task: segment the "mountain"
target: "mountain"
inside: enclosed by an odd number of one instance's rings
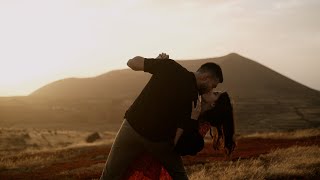
[[[151,76],[150,74],[126,69],[107,72],[99,76],[90,78],[72,78],[64,79],[54,82],[42,87],[26,97],[16,97],[0,98],[0,127],[20,127],[79,130],[92,130],[96,131],[103,130],[117,130],[121,123],[125,112],[141,91]],[[217,86],[219,90],[227,90],[233,99],[234,111],[236,122],[236,132],[242,134],[256,132],[262,132],[280,130],[289,130],[307,128],[316,128],[320,127],[320,92],[307,87],[296,82],[256,62],[235,53],[232,53],[222,57],[194,60],[181,60],[177,62],[191,71],[195,71],[203,64],[207,62],[215,62],[219,64],[223,70],[224,80],[223,84]]]
[[[219,58],[213,58],[197,60],[176,61],[191,71],[196,71],[204,62],[214,62],[219,64],[222,68],[225,81],[217,88],[229,91],[235,97],[255,98],[257,97],[261,98],[278,97],[309,97],[318,96],[319,92],[311,89],[292,80],[256,62],[241,56],[235,53],[230,54]],[[97,97],[116,97],[120,96],[133,97],[139,93],[151,76],[147,73],[134,71],[127,69],[109,72],[93,78],[72,78],[60,80],[47,85],[33,92],[30,96],[37,97],[70,98]]]

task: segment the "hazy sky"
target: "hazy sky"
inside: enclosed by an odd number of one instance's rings
[[[235,52],[254,60],[314,89],[320,90],[320,19],[320,0],[314,0],[212,0],[110,0],[0,0],[0,96],[26,95],[46,84],[62,78],[71,77],[89,77],[98,75],[113,69],[126,68],[127,60],[137,55],[148,57],[154,57],[161,52],[168,52],[173,59],[189,59],[222,56],[231,52]]]

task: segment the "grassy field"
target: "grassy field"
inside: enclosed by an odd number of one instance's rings
[[[320,176],[320,129],[308,129],[288,132],[278,132],[246,135],[237,137],[237,147],[231,159],[226,160],[222,151],[213,151],[210,141],[206,141],[205,148],[196,156],[188,156],[183,158],[189,176],[191,180],[231,179],[318,179]],[[26,146],[29,144],[20,142],[19,147],[25,144],[26,148],[19,149],[12,153],[13,145],[10,146],[11,150],[2,144],[0,163],[0,179],[98,179],[101,173],[111,145],[114,134],[106,133],[100,133],[103,138],[93,143],[87,143],[79,138],[81,133],[77,136],[76,132],[70,132],[70,137],[78,137],[77,142],[72,142],[69,138],[67,146],[53,147],[43,146],[46,148],[40,148],[41,144],[37,144],[37,146]],[[69,134],[65,132],[54,132],[61,139],[62,134]],[[4,134],[8,134],[7,130],[2,129],[2,139],[4,139]],[[40,136],[47,133],[47,131],[39,132]],[[7,140],[1,142],[11,142]],[[41,143],[44,141],[36,141]]]
[[[304,147],[296,146],[288,148],[275,150],[269,153],[248,159],[243,159],[239,158],[237,161],[223,162],[218,161],[218,162],[209,163],[202,165],[194,165],[187,168],[190,175],[190,180],[206,180],[219,179],[223,180],[238,179],[250,179],[254,180],[263,179],[316,179],[320,177],[320,149],[318,145]]]

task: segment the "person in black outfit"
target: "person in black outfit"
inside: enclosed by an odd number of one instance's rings
[[[173,179],[181,180],[188,179],[180,156],[174,149],[175,145],[178,141],[183,132],[193,128],[194,124],[190,120],[192,108],[199,103],[198,96],[210,91],[223,81],[222,71],[219,65],[211,62],[203,64],[196,72],[190,72],[175,61],[171,59],[165,54],[160,54],[158,58],[154,59],[137,56],[129,60],[127,64],[133,71],[143,71],[153,74],[149,81],[135,101],[125,113],[124,120],[113,144],[100,179],[120,179],[132,161],[142,152],[147,152],[162,163]]]

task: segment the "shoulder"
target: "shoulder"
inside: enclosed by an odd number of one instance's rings
[[[174,60],[170,59],[153,59],[145,58],[144,62],[145,72],[149,72],[153,74],[170,73],[176,74],[177,73],[184,73],[188,72],[187,69]]]

